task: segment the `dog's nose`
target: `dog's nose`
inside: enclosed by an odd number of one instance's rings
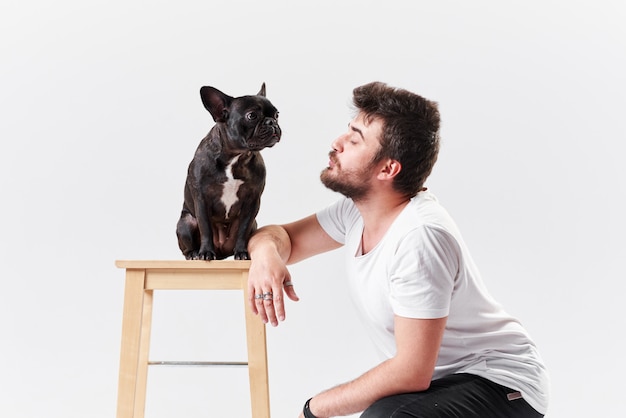
[[[277,123],[275,119],[271,118],[266,118],[264,122],[265,125],[270,126],[275,126]]]

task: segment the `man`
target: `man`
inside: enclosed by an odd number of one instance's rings
[[[364,411],[361,417],[541,417],[546,412],[548,400],[548,376],[533,342],[518,321],[511,317],[489,295],[454,222],[432,194],[423,187],[437,158],[439,147],[439,113],[436,104],[410,92],[375,82],[354,89],[353,101],[358,112],[346,131],[333,142],[328,166],[321,174],[322,183],[346,197],[322,211],[290,224],[260,228],[248,243],[252,261],[249,277],[250,303],[262,320],[275,326],[285,318],[284,294],[292,300],[298,300],[286,265],[341,246],[346,246],[347,278],[355,306],[385,360],[356,379],[320,393],[307,401],[300,416],[321,418],[346,415]]]

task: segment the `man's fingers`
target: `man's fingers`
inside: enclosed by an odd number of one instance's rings
[[[274,296],[273,292],[265,292],[263,295],[263,303],[267,317],[268,322],[272,324],[273,326],[277,326],[278,324],[275,307],[274,300]]]
[[[281,289],[274,293],[273,307],[275,314],[276,319],[280,321],[284,321],[285,317],[285,312],[283,292]],[[271,323],[276,327],[277,323]]]
[[[254,312],[260,316],[261,320],[265,323],[270,323],[274,326],[278,326],[279,321],[285,321],[285,309],[283,289],[281,288],[275,291],[270,291],[260,292],[256,291],[253,298],[254,302]],[[285,293],[291,300],[299,300],[293,289],[293,286],[288,286],[285,288]]]
[[[274,307],[277,318],[280,321],[284,321],[286,316],[285,312],[285,308],[283,292],[287,295],[288,298],[294,301],[300,300],[295,292],[293,284],[291,280],[287,280],[282,283],[283,287],[279,291],[275,291],[274,296]]]
[[[256,315],[260,313],[259,312],[256,305],[256,301],[255,297],[256,295],[254,287],[250,286],[248,288],[248,302],[252,312]]]
[[[270,323],[274,326],[278,325],[279,321],[284,321],[286,316],[285,313],[285,294],[290,299],[297,302],[299,299],[294,290],[293,284],[288,276],[280,285],[274,284],[275,289],[269,290],[255,289],[251,284],[248,290],[248,302],[253,313],[259,316],[264,323]]]
[[[263,299],[262,293],[256,293],[254,299],[255,310],[263,322],[266,323],[268,322],[268,316],[266,312],[266,309],[265,302]]]
[[[300,300],[296,293],[292,282],[290,280],[283,283],[285,293],[292,301],[296,301]]]
[[[261,320],[265,323],[270,323],[274,326],[278,325],[277,315],[276,313],[274,301],[275,297],[273,291],[254,291],[254,295],[253,297],[254,303],[254,307],[253,311],[260,316]],[[280,292],[279,299],[282,299],[282,292]]]

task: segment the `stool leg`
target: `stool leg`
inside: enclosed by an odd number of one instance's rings
[[[248,304],[247,272],[243,274],[242,284],[244,299],[248,357],[248,363],[250,387],[252,418],[270,418],[268,371],[266,343],[266,334],[265,325],[258,317],[254,315]]]
[[[143,300],[143,308],[141,332],[141,337],[139,351],[136,386],[134,412],[134,418],[143,418],[145,411],[148,371],[149,353],[151,330],[153,298],[153,290],[145,290]]]
[[[117,418],[142,418],[144,411],[147,375],[147,359],[149,346],[152,300],[152,291],[145,291],[145,271],[127,269],[126,276],[122,331],[122,340],[119,377]]]

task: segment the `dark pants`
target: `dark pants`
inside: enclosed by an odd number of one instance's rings
[[[381,399],[373,404],[361,414],[361,418],[467,418],[471,417],[480,418],[539,418],[544,416],[535,410],[523,399],[516,395],[516,391],[492,382],[481,377],[469,374],[456,374],[432,381],[429,389],[425,391],[391,396]]]

